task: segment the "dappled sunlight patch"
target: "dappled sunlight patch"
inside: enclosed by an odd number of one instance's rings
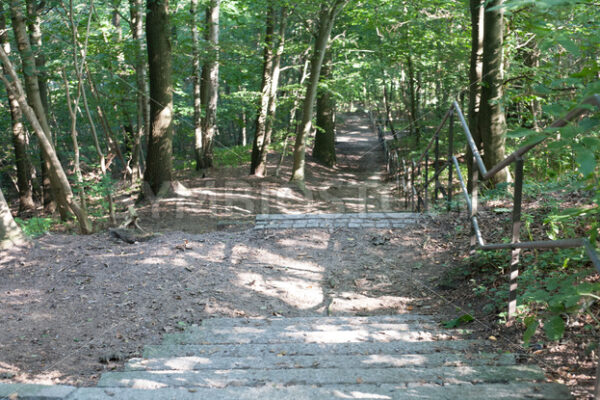
[[[302,279],[293,278],[289,277],[281,279],[274,279],[266,277],[256,273],[240,273],[238,284],[261,294],[280,299],[284,302],[299,309],[308,309],[320,305],[324,299],[321,286],[317,282],[313,282]]]
[[[205,365],[209,365],[212,363],[211,359],[204,357],[178,357],[167,360],[164,365],[171,369],[178,370],[194,370],[196,366]]]
[[[289,247],[293,249],[304,248],[318,249],[322,250],[326,250],[328,246],[328,238],[320,242],[315,242],[313,237],[312,241],[311,239],[307,240],[296,238],[283,238],[277,240],[277,243],[283,246]]]
[[[352,292],[345,292],[334,296],[329,308],[331,312],[336,313],[375,312],[373,311],[393,309],[399,312],[407,312],[406,307],[413,299],[408,297],[392,296],[369,297],[369,296]]]
[[[354,391],[349,391],[333,390],[333,394],[336,398],[345,399],[383,399],[381,400],[389,399],[393,399],[390,396],[373,393],[364,392],[353,390]]]
[[[373,354],[363,361],[365,364],[372,365],[382,364],[391,365],[395,367],[416,366],[421,366],[427,364],[427,359],[425,356],[416,354],[410,354],[399,356],[392,355],[386,354]]]
[[[168,385],[166,384],[146,379],[123,379],[119,382],[124,386],[129,387],[135,389],[140,389],[153,390],[167,387]]]
[[[287,270],[291,270],[302,273],[315,273],[320,274],[325,270],[322,266],[316,262],[299,259],[308,256],[306,252],[297,251],[296,254],[289,257],[263,249],[259,249],[245,262],[254,261],[262,265],[267,265],[273,267],[278,267]],[[302,244],[298,248],[307,247]]]

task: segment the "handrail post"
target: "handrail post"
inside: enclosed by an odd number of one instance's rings
[[[478,202],[479,180],[479,171],[476,165],[476,161],[473,155],[472,173],[471,178],[472,183],[471,190],[471,220],[477,216],[478,208]],[[471,254],[474,254],[477,243],[477,234],[475,229],[473,225],[471,225],[471,231],[470,250]]]
[[[408,184],[408,177],[407,172],[406,161],[403,157],[402,160],[402,177],[404,196],[404,208],[407,209],[408,207],[408,200],[409,202],[408,195],[408,188],[407,190]]]
[[[449,139],[448,148],[448,182],[447,205],[447,210],[449,211],[451,210],[452,192],[452,180],[453,172],[452,160],[454,148],[454,142],[453,144],[454,138],[454,111],[452,111],[450,115],[448,135],[448,141]]]
[[[518,157],[515,163],[514,202],[512,220],[512,243],[518,243],[520,240],[521,216],[522,191],[523,181],[523,168],[524,162],[522,158]],[[516,313],[517,299],[517,281],[519,274],[519,270],[520,248],[514,248],[511,252],[511,267],[509,287],[508,321],[512,321],[514,318]]]
[[[437,173],[439,158],[439,135],[436,135],[435,141],[434,156],[435,160],[434,163],[434,167],[435,173],[436,171],[434,186],[435,184],[433,201],[434,205],[437,203],[437,200],[439,192],[439,177]]]
[[[415,176],[416,164],[414,160],[413,160],[411,164],[411,208],[413,212],[416,209],[415,204]],[[418,203],[417,206],[418,208]]]
[[[595,386],[594,393],[594,400],[600,400],[600,360],[597,365],[596,374]]]
[[[425,187],[423,201],[423,206],[425,213],[428,209],[428,191],[429,179],[428,175],[429,171],[429,151],[426,152],[425,161],[425,166],[424,170],[425,178]]]

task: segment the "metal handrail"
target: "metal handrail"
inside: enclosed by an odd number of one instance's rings
[[[435,185],[433,202],[438,200],[438,191],[444,191],[438,176],[448,167],[448,187],[446,197],[448,210],[450,210],[452,198],[453,169],[455,169],[466,203],[472,230],[471,239],[471,249],[477,248],[486,251],[504,249],[511,249],[511,265],[509,293],[508,318],[513,319],[516,312],[516,295],[519,272],[520,250],[527,249],[576,248],[581,246],[596,269],[600,273],[600,258],[595,248],[587,238],[564,239],[521,242],[520,237],[524,155],[549,137],[542,138],[519,148],[488,170],[485,165],[458,103],[454,101],[419,158],[409,163],[402,159],[403,170],[400,170],[398,150],[392,155],[386,144],[386,162],[391,163],[395,160],[396,168],[390,167],[390,171],[401,171],[406,207],[410,203],[413,211],[421,212],[421,204],[426,211],[428,198],[428,187],[433,181]],[[498,243],[486,244],[480,229],[477,218],[478,200],[478,188],[480,180],[488,180],[513,163],[515,164],[514,198],[512,216],[512,243]],[[461,171],[459,162],[454,153],[454,115],[457,115],[464,132],[469,147],[473,156],[473,164],[471,180],[472,185],[470,194]],[[590,105],[600,109],[600,95],[596,94],[585,99],[580,105],[552,124],[550,128],[561,128],[590,112],[591,108],[584,105]],[[448,121],[448,157],[446,162],[438,168],[439,158],[439,145],[440,133]],[[435,144],[435,171],[432,179],[429,179],[429,152]],[[415,173],[420,174],[422,161],[425,161],[425,176],[423,186],[417,189]],[[594,398],[600,400],[600,363],[598,363]],[[412,167],[405,167],[408,163]],[[380,129],[380,138],[383,135]],[[421,192],[425,193],[424,199]]]

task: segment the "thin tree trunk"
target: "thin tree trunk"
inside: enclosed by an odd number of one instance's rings
[[[42,41],[41,21],[40,14],[45,3],[32,0],[26,0],[27,21],[30,43],[34,51],[35,61],[39,91],[42,105],[47,119],[50,111],[48,92],[47,75],[45,66],[46,60],[43,52]],[[50,179],[48,170],[49,166],[47,162],[43,159],[43,154],[40,148],[42,188],[42,201],[45,211],[52,213],[56,210],[56,203],[53,198],[54,194],[50,183]],[[61,217],[65,220],[64,210],[62,210]]]
[[[27,154],[28,142],[27,132],[22,121],[22,112],[16,99],[9,91],[8,96],[8,101],[11,118],[12,139],[15,155],[15,161],[17,172],[17,183],[19,194],[19,212],[27,212],[35,209],[35,204],[33,199],[32,168],[28,153]],[[0,5],[0,44],[8,55],[10,52],[10,45],[6,28],[6,21],[2,3]],[[6,72],[3,67],[3,73],[6,74]]]
[[[192,44],[193,48],[192,53],[193,60],[192,65],[193,97],[194,112],[193,117],[195,144],[195,152],[196,170],[200,170],[202,162],[202,108],[201,85],[201,77],[199,33],[197,23],[198,23],[197,18],[198,0],[191,0],[190,6],[191,22]]]
[[[250,174],[263,177],[266,171],[266,167],[263,163],[258,169],[262,153],[265,147],[266,123],[273,76],[273,60],[274,56],[273,49],[273,40],[275,20],[275,9],[273,4],[273,0],[269,1],[269,3],[266,20],[266,30],[263,54],[263,72],[262,77],[260,103],[257,114],[255,132],[252,150]]]
[[[297,117],[297,112],[299,108],[300,103],[299,96],[299,90],[295,89],[292,94],[294,102],[289,114],[287,130],[284,137],[284,141],[282,151],[275,172],[275,176],[279,176],[280,170],[287,151],[288,144],[290,135],[292,131],[291,127],[294,121]],[[308,59],[304,62],[304,66],[302,72],[300,73],[299,86],[303,85],[308,77],[308,71],[310,63]],[[298,133],[297,132],[299,126],[297,121],[294,127],[294,132]]]
[[[538,47],[536,38],[532,38],[524,51],[526,52],[523,63],[533,71],[536,71],[540,64],[539,60],[540,56],[540,51]],[[532,117],[532,127],[534,130],[539,132],[541,129],[539,120],[542,113],[541,105],[534,93],[531,83],[528,83],[526,87],[527,93],[533,97],[528,106],[530,109]]]
[[[169,21],[168,0],[157,1],[153,0],[147,0],[146,31],[147,42],[151,101],[150,108],[151,122],[149,136],[147,163],[144,179],[155,193],[159,193],[162,186],[172,180],[172,142],[173,132],[172,128],[173,106],[171,67],[171,44],[170,40],[171,34]]]
[[[297,135],[294,150],[294,160],[291,181],[303,182],[305,174],[305,142],[311,131],[312,127],[312,123],[313,109],[316,98],[318,84],[323,60],[325,52],[331,33],[335,19],[338,14],[348,1],[346,0],[336,0],[331,7],[324,3],[321,8],[319,19],[319,27],[317,37],[315,41],[314,52],[311,61],[311,73],[307,85],[303,108],[301,128]]]
[[[411,55],[408,55],[407,60],[407,64],[408,78],[409,80],[408,85],[410,97],[410,109],[411,131],[415,135],[416,145],[419,146],[420,142],[420,137],[421,135],[419,125],[418,106],[417,89],[415,88],[417,81],[415,77],[414,66]]]
[[[92,76],[89,69],[87,62],[85,64],[86,75],[91,92],[93,98],[96,103],[96,108],[106,140],[109,150],[112,150],[122,164],[126,165],[125,159],[117,141],[111,129],[109,124],[105,113],[102,107],[100,100],[100,96]]]
[[[70,131],[71,129],[71,137],[73,145],[74,158],[73,162],[74,166],[74,172],[77,182],[77,187],[80,197],[80,201],[82,208],[86,208],[84,185],[83,184],[83,178],[80,167],[80,152],[78,140],[78,133],[76,128],[77,120],[77,104],[79,100],[78,98],[73,102],[70,94],[68,78],[64,69],[62,72],[65,85],[65,90],[69,113],[71,120]]]
[[[85,88],[81,82],[82,88],[82,98],[84,106],[85,111],[93,138],[94,144],[98,157],[100,165],[102,176],[106,179],[108,175],[107,172],[106,160],[98,139],[98,136],[95,124],[90,111],[86,93]],[[112,225],[116,225],[116,218],[114,205],[114,201],[111,190],[109,187],[107,195],[106,195],[109,207],[109,218]]]
[[[247,114],[245,109],[243,110],[242,111],[242,118],[241,137],[241,145],[245,147],[247,144]]]
[[[83,177],[80,166],[80,150],[78,141],[77,122],[77,113],[83,89],[83,80],[82,76],[87,54],[87,47],[91,25],[93,6],[93,0],[90,5],[90,10],[88,16],[86,34],[84,43],[81,49],[78,37],[77,25],[75,23],[74,18],[73,1],[69,0],[68,16],[71,29],[72,51],[75,74],[77,78],[77,93],[73,101],[70,94],[69,84],[65,70],[62,71],[64,81],[69,113],[71,117],[71,136],[73,145],[74,157],[74,172],[77,180],[81,206],[85,211],[86,207],[86,202]],[[80,63],[79,56],[80,50],[82,59]]]
[[[127,112],[128,108],[126,105],[128,101],[127,95],[128,89],[119,91],[123,94],[115,97],[118,99],[113,103],[115,113],[121,113],[122,117],[121,128],[123,135],[123,141],[127,158],[124,164],[124,172],[125,178],[133,179],[133,171],[131,166],[137,133],[134,133],[130,115]],[[116,31],[115,46],[118,49],[116,58],[117,62],[117,75],[120,79],[120,84],[124,87],[121,82],[127,82],[128,75],[124,72],[126,68],[125,63],[125,56],[124,52],[120,50],[122,46],[123,39],[121,21],[121,17],[116,4],[112,14],[112,24]]]
[[[388,89],[386,79],[386,73],[384,69],[382,76],[383,76],[383,97],[384,105],[386,116],[386,124],[389,128],[394,138],[398,135],[395,129],[391,106],[391,96]],[[391,83],[390,86],[391,88]]]
[[[482,89],[480,119],[480,126],[484,151],[484,162],[489,169],[505,157],[505,131],[506,125],[504,111],[502,105],[503,87],[503,36],[504,28],[502,4],[504,0],[492,0],[487,2],[484,18],[484,33],[482,65]],[[506,182],[509,178],[506,168],[492,179],[493,183]]]
[[[267,164],[268,146],[271,144],[273,135],[273,129],[275,122],[277,106],[277,94],[281,72],[281,58],[285,48],[285,33],[287,26],[287,10],[284,6],[281,11],[281,15],[278,36],[279,43],[273,61],[273,70],[271,86],[265,132],[265,139],[261,153],[259,162],[257,169],[264,169],[264,176],[267,172]]]
[[[468,115],[469,127],[475,142],[480,151],[482,146],[481,132],[479,128],[479,115],[481,104],[482,54],[483,55],[484,0],[470,0],[471,28],[471,47],[469,77],[469,94]],[[468,145],[466,158],[468,169],[468,189],[471,190],[472,182],[473,153]]]
[[[203,69],[203,74],[205,91],[204,95],[206,100],[205,115],[202,126],[203,139],[202,142],[202,157],[200,165],[200,169],[212,168],[213,164],[213,150],[214,138],[217,132],[217,126],[216,121],[217,113],[219,68],[218,64],[219,52],[219,24],[220,0],[210,0],[206,13],[207,28],[208,60]]]
[[[135,44],[135,64],[136,78],[137,100],[137,127],[132,154],[131,166],[132,170],[132,180],[136,180],[141,178],[143,174],[143,157],[142,140],[148,132],[148,98],[146,88],[146,83],[145,63],[143,55],[143,4],[142,0],[130,0],[131,31]]]
[[[320,89],[317,101],[317,119],[316,117],[317,131],[315,137],[315,142],[313,150],[313,156],[322,163],[330,167],[334,166],[336,162],[335,145],[335,100],[327,86],[323,84],[324,88]],[[329,79],[332,71],[332,56],[330,48],[326,53],[321,73],[321,80],[324,84]]]

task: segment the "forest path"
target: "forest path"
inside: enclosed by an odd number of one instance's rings
[[[274,176],[274,170],[279,160],[279,154],[271,153],[268,160],[269,175],[261,179],[248,175],[249,165],[244,165],[234,168],[221,168],[210,171],[208,177],[202,178],[190,173],[180,174],[176,177],[183,185],[176,185],[175,194],[142,206],[139,210],[142,226],[161,232],[174,230],[197,233],[219,230],[238,230],[250,227],[256,215],[265,214],[389,212],[403,211],[402,205],[394,193],[394,185],[386,181],[384,155],[376,133],[372,130],[367,114],[357,112],[339,115],[336,142],[337,165],[332,169],[315,162],[308,150],[306,162],[305,188],[301,189],[296,184],[288,182],[291,172],[291,154],[285,158],[279,176]],[[126,205],[132,204],[133,199],[129,199]]]
[[[200,180],[205,186],[186,185],[170,210],[162,200],[154,205],[155,219],[163,219],[169,229],[145,243],[125,244],[104,233],[87,236],[49,235],[39,239],[24,251],[16,250],[0,261],[0,291],[5,307],[0,315],[0,382],[0,398],[18,392],[21,398],[87,399],[248,398],[282,399],[345,398],[480,398],[566,398],[563,387],[543,384],[543,374],[538,368],[515,364],[513,359],[479,354],[492,352],[489,342],[470,342],[453,331],[441,330],[439,309],[444,300],[435,289],[449,257],[444,228],[429,216],[389,212],[393,203],[378,196],[391,193],[391,186],[382,180],[381,151],[363,116],[349,116],[340,126],[344,128],[338,137],[339,165],[334,171],[309,162],[307,185],[313,199],[278,177],[253,181],[245,176],[246,188],[232,175],[227,185],[218,186],[216,177]],[[212,212],[233,222],[241,215],[250,227],[262,208],[255,205],[269,189],[276,192],[264,202],[267,212],[258,216],[257,229],[240,229],[194,233],[194,225]],[[47,387],[14,385],[14,381],[65,385]],[[200,207],[196,196],[210,200],[207,209]],[[335,189],[337,203],[322,195]],[[140,221],[147,226],[147,213]]]

